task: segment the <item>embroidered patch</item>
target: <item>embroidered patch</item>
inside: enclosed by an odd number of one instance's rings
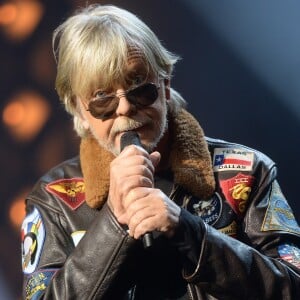
[[[280,189],[279,184],[275,181],[272,185],[272,189],[271,194],[269,198],[269,202],[261,230],[262,231],[266,231],[279,230],[297,233],[300,234],[300,229],[291,209]]]
[[[193,204],[193,209],[196,214],[201,217],[204,221],[205,222],[210,225],[214,225],[218,220],[220,216],[222,209],[222,201],[220,195],[216,192],[211,199],[207,200],[201,200],[196,203]]]
[[[231,171],[235,170],[240,171],[251,171],[253,167],[254,156],[254,152],[247,151],[243,149],[221,148],[216,148],[214,151],[213,164],[213,168],[215,172],[226,171]]]
[[[298,268],[300,269],[300,249],[294,246],[295,245],[283,244],[285,245],[280,245],[278,248],[278,252],[281,258],[286,261],[292,264]]]
[[[245,212],[246,206],[255,178],[249,175],[245,175],[239,172],[237,175],[229,179],[225,180],[220,180],[220,184],[223,193],[226,199],[236,214],[240,217]]]
[[[25,289],[26,300],[35,300],[40,299],[40,297],[49,284],[53,276],[56,272],[59,269],[48,269],[46,270],[41,270],[32,274],[28,279]]]
[[[232,223],[227,226],[223,228],[217,229],[221,232],[232,237],[236,237],[237,233],[237,224],[234,220]]]
[[[39,260],[44,242],[45,236],[45,230],[42,218],[37,208],[33,208],[35,209],[28,215],[26,217],[23,222],[21,229],[21,239],[22,243],[21,247],[22,253],[22,268],[24,273],[27,274],[31,273],[35,270]]]
[[[72,178],[70,179],[63,179],[52,182],[48,184],[47,183],[46,189],[47,191],[56,196],[57,196],[73,210],[76,210],[85,200],[85,187],[84,182],[82,178]]]
[[[72,233],[71,236],[73,240],[74,246],[76,247],[84,235],[85,235],[86,231],[76,231]]]

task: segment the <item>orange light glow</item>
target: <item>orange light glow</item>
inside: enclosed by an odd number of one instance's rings
[[[0,6],[0,25],[2,25],[4,32],[8,38],[14,41],[18,41],[23,40],[29,36],[35,29],[42,17],[44,12],[44,8],[42,4],[36,0],[12,0],[11,2],[4,4]]]
[[[28,193],[27,189],[26,191],[22,191],[13,201],[9,209],[9,219],[11,224],[15,229],[19,230],[21,226],[23,220],[25,216],[25,201],[24,203],[25,198]]]
[[[4,111],[3,116],[3,120],[6,125],[10,127],[19,126],[17,125],[21,124],[25,117],[25,105],[20,101],[16,101],[9,104]]]
[[[16,20],[17,14],[17,8],[15,4],[11,3],[7,3],[0,6],[0,25],[7,25],[11,24]]]
[[[8,129],[12,136],[17,140],[23,142],[29,141],[33,139],[40,131],[48,119],[50,114],[50,106],[45,98],[33,91],[23,91],[18,94],[11,99],[6,106],[3,111],[2,118],[4,124]]]

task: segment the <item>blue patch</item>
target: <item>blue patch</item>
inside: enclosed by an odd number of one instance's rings
[[[278,252],[281,258],[286,261],[300,269],[300,250],[299,248],[294,246],[295,245],[283,244],[285,245],[280,245],[278,248]]]
[[[40,213],[36,207],[32,212],[26,216],[23,222],[21,230],[22,250],[22,269],[25,274],[29,274],[35,271],[41,254],[46,234],[44,224]]]
[[[291,232],[295,233],[300,234],[300,229],[291,209],[282,193],[280,188],[277,182],[275,181],[272,186],[272,191],[269,200],[269,205],[267,209],[264,221],[261,230],[264,231],[270,231],[277,230]]]
[[[26,285],[25,290],[26,300],[36,300],[40,299],[40,297],[49,284],[53,276],[56,272],[59,269],[49,269],[45,270],[41,270],[32,274],[28,279]]]
[[[220,217],[222,209],[222,201],[220,195],[217,193],[215,193],[210,200],[201,200],[196,202],[195,199],[197,198],[192,198],[191,201],[194,213],[202,218],[204,222],[205,222],[210,225],[214,225],[218,220]]]

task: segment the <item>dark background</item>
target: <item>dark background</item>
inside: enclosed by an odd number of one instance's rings
[[[133,0],[123,1],[97,1],[118,5],[128,9],[140,16],[153,30],[168,49],[180,55],[183,59],[177,64],[172,84],[186,99],[189,104],[188,108],[200,121],[206,135],[248,145],[269,155],[278,165],[281,186],[298,220],[300,213],[298,171],[300,167],[299,158],[300,84],[300,28],[300,3],[296,1],[263,1],[258,0],[246,2],[238,0],[217,1],[173,0],[157,0],[149,1]],[[49,111],[47,118],[37,133],[27,140],[17,139],[2,118],[0,126],[0,198],[1,202],[0,219],[0,234],[1,238],[0,257],[0,299],[19,299],[21,288],[21,262],[18,220],[14,226],[9,216],[14,204],[22,202],[24,196],[38,178],[51,167],[63,160],[76,154],[78,150],[78,139],[72,129],[72,122],[61,106],[54,90],[55,66],[51,50],[51,33],[73,10],[88,1],[46,0],[20,0],[24,2],[37,3],[43,8],[43,14],[32,33],[25,38],[17,40],[10,38],[5,32],[5,26],[1,23],[0,48],[0,108],[1,116],[15,95],[25,90],[34,91],[46,99]],[[8,3],[15,3],[19,1],[0,1],[0,16],[1,21],[1,7]]]

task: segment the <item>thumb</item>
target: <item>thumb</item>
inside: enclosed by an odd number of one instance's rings
[[[159,163],[161,158],[161,154],[157,151],[155,151],[150,154],[150,158],[152,163],[155,168],[157,167]]]

